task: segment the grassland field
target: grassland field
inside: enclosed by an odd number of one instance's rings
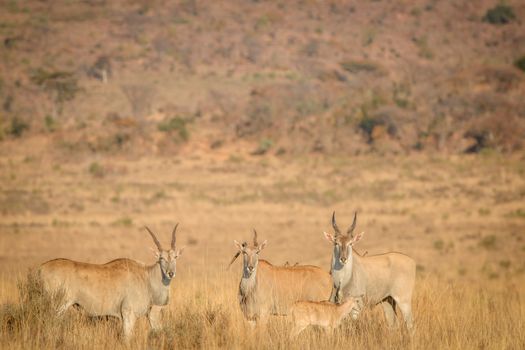
[[[200,154],[133,159],[124,157],[86,157],[64,162],[58,157],[32,155],[30,151],[0,156],[0,259],[1,347],[17,349],[38,348],[126,348],[119,339],[120,321],[112,319],[90,319],[81,310],[71,309],[63,319],[54,319],[41,301],[26,301],[31,285],[25,282],[27,271],[52,258],[61,257],[100,264],[122,256],[153,264],[153,243],[142,226],[149,225],[167,245],[173,224],[180,222],[177,245],[186,247],[173,282],[171,302],[165,311],[162,331],[150,332],[145,318],[138,323],[130,348],[348,348],[519,349],[525,346],[525,242],[523,238],[525,223],[525,162],[517,155],[445,156],[441,155],[333,157],[307,156],[293,158],[253,157],[238,153],[211,156]],[[356,249],[371,255],[388,251],[400,251],[413,257],[417,263],[417,278],[414,301],[416,332],[411,338],[403,329],[390,330],[386,326],[380,308],[366,309],[358,321],[347,321],[331,336],[315,328],[305,331],[296,342],[288,339],[290,324],[286,317],[273,318],[266,329],[251,329],[243,319],[236,297],[240,268],[239,261],[228,270],[226,266],[236,250],[231,240],[251,240],[251,229],[256,227],[261,238],[269,241],[261,257],[275,264],[293,263],[312,264],[329,269],[331,248],[321,233],[331,229],[330,216],[336,210],[340,227],[350,225],[354,210],[358,211],[357,229],[367,233]]]

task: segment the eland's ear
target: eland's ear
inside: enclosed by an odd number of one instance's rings
[[[336,243],[335,242],[333,235],[329,233],[325,232],[323,232],[324,235],[326,239],[327,240],[332,243]]]
[[[352,245],[356,243],[360,240],[361,240],[364,234],[364,232],[362,232],[360,233],[355,236],[354,237],[351,242]]]
[[[244,249],[244,248],[238,241],[234,240],[233,241],[235,245],[238,249],[239,251],[243,251]]]
[[[156,259],[159,259],[160,257],[160,252],[158,250],[151,248],[151,250],[153,253]]]
[[[185,246],[184,246],[178,250],[176,254],[176,258],[180,257],[182,254],[185,248]]]
[[[267,240],[263,241],[258,247],[258,251],[260,251],[265,248],[266,244],[267,244]]]

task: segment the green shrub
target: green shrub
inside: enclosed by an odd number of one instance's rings
[[[309,57],[315,57],[318,55],[319,51],[319,42],[316,40],[310,40],[302,49],[302,53]]]
[[[433,245],[435,249],[440,251],[444,249],[445,244],[443,240],[439,239],[440,240],[436,240],[433,244]]]
[[[95,162],[91,163],[88,169],[89,172],[92,176],[97,177],[103,177],[105,173],[105,171],[102,165],[101,166],[98,162]]]
[[[350,61],[345,61],[340,63],[341,68],[351,73],[366,72],[375,72],[380,70],[380,69],[379,65],[373,62],[367,61],[348,60]]]
[[[491,24],[500,25],[506,24],[517,18],[511,6],[500,4],[488,10],[482,20]]]
[[[15,116],[11,121],[10,127],[8,128],[7,132],[15,137],[21,137],[23,133],[29,129],[29,124],[19,118]]]
[[[129,134],[123,133],[117,133],[113,136],[113,140],[116,146],[119,148],[123,147],[123,145],[131,139],[131,136]]]
[[[379,125],[383,125],[383,122],[380,121],[374,118],[372,118],[367,115],[365,115],[361,120],[358,125],[360,129],[364,131],[367,135],[371,135],[372,132],[375,126]]]
[[[417,46],[419,50],[418,55],[423,58],[431,60],[434,56],[434,54],[429,45],[428,40],[425,36],[422,37],[413,39],[414,42]]]
[[[500,268],[501,266],[503,269],[507,269],[511,266],[511,262],[508,260],[503,260],[499,261]]]
[[[180,117],[174,117],[170,119],[163,121],[158,124],[158,130],[164,132],[169,133],[176,132],[179,137],[182,141],[187,141],[189,138],[189,132],[187,128],[187,120],[185,120]]]
[[[260,141],[257,149],[250,154],[255,155],[262,155],[268,152],[272,147],[274,143],[273,140],[265,138]]]
[[[520,57],[522,58],[517,59],[514,63],[515,67],[516,67],[522,71],[525,72],[525,56]]]
[[[410,107],[410,102],[411,88],[409,84],[407,83],[394,83],[393,88],[393,96],[392,98],[396,105],[401,108],[406,109]]]
[[[479,245],[483,247],[488,250],[492,250],[496,248],[496,246],[497,240],[495,235],[487,235],[489,236],[485,236],[479,241]]]
[[[58,71],[51,72],[41,68],[39,68],[32,73],[31,77],[31,81],[45,90],[54,96],[55,101],[60,103],[74,99],[75,95],[80,89],[77,80],[72,72]]]
[[[506,214],[505,217],[516,218],[525,218],[525,209],[518,208],[516,210]]]
[[[115,226],[119,226],[130,227],[133,225],[133,221],[131,218],[127,217],[123,217],[121,218],[116,220],[112,222],[112,225]]]
[[[397,135],[397,128],[392,119],[389,115],[385,114],[377,113],[371,116],[364,108],[363,112],[363,116],[359,122],[358,127],[360,129],[367,135],[369,143],[373,141],[373,131],[376,126],[383,126],[385,129],[388,135],[393,136]]]
[[[55,119],[51,116],[50,115],[46,115],[44,121],[45,126],[46,130],[50,132],[54,132],[57,128],[57,123]]]
[[[484,208],[480,208],[478,211],[479,215],[482,216],[487,216],[491,214],[491,213],[490,209]]]

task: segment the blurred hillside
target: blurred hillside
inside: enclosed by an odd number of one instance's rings
[[[200,149],[211,153],[237,146],[252,154],[294,154],[314,152],[332,154],[432,152],[461,153],[491,149],[509,153],[523,148],[525,129],[525,3],[515,0],[498,6],[498,1],[334,1],[194,1],[118,1],[90,0],[23,1],[0,1],[0,143],[19,144],[31,140],[44,149],[76,154],[86,153],[165,154]]]

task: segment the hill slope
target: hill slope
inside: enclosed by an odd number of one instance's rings
[[[10,2],[0,4],[0,38],[2,42],[0,68],[1,138],[6,142],[44,135],[49,147],[75,152],[153,152],[168,153],[199,148],[211,151],[233,144],[255,154],[316,152],[353,154],[372,151],[380,152],[441,151],[454,153],[478,151],[487,147],[509,152],[520,149],[525,131],[524,73],[513,63],[525,54],[525,34],[521,19],[525,18],[525,5],[518,1],[507,2],[514,15],[507,24],[495,24],[483,19],[496,2],[383,1],[284,1],[280,2],[250,1],[207,2],[194,0],[174,1],[94,1]]]

